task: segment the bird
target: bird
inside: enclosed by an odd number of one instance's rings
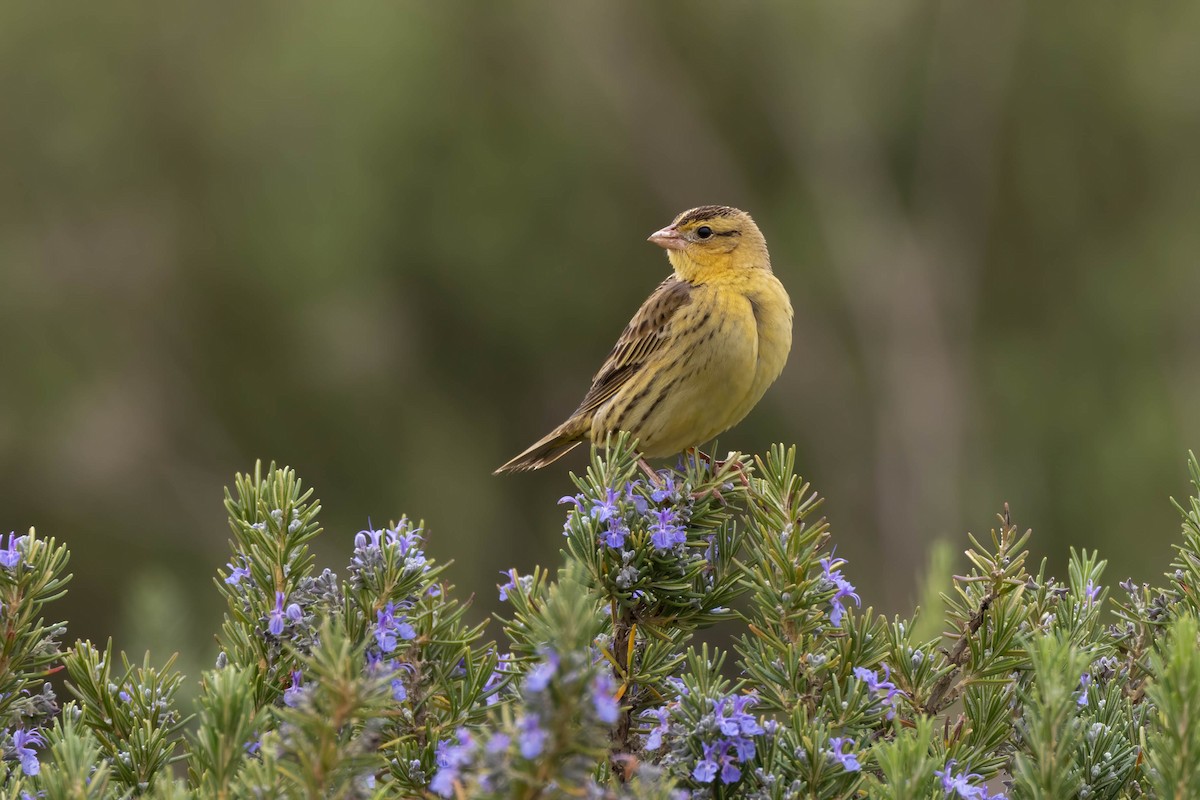
[[[609,435],[624,430],[636,438],[642,459],[667,457],[709,441],[742,420],[781,374],[791,348],[793,311],[788,293],[774,274],[764,236],[748,212],[724,205],[705,205],[679,213],[670,225],[655,232],[647,239],[665,250],[673,271],[638,309],[597,373],[578,408],[555,429],[497,469],[494,474],[537,470],[555,461],[583,442],[604,443]]]

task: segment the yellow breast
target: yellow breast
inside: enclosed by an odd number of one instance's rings
[[[791,343],[791,307],[783,288],[770,272],[757,271],[734,283],[726,281],[695,286],[691,303],[673,320],[667,346],[663,347],[635,380],[631,380],[593,419],[591,438],[597,442],[616,430],[627,430],[637,437],[643,454],[649,457],[667,456],[709,440],[736,424],[751,410],[781,371]]]

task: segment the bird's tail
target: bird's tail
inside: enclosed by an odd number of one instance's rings
[[[553,462],[561,457],[581,443],[587,431],[586,422],[581,420],[569,419],[550,433],[521,453],[495,470],[493,474],[536,470]]]

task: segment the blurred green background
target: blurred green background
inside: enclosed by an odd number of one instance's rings
[[[796,309],[795,344],[787,370],[757,409],[720,446],[762,452],[775,440],[798,444],[800,469],[825,496],[839,550],[865,601],[888,611],[912,603],[931,542],[988,530],[1004,500],[1060,574],[1068,546],[1098,548],[1114,562],[1108,577],[1150,578],[1166,569],[1178,523],[1167,497],[1186,493],[1185,451],[1200,444],[1200,223],[1200,4],[900,3],[622,3],[10,3],[0,6],[0,525],[65,538],[74,550],[72,594],[59,605],[73,636],[117,636],[117,646],[208,659],[222,610],[211,577],[229,555],[220,488],[259,458],[292,464],[325,502],[320,564],[341,567],[356,530],[407,514],[427,520],[431,556],[456,559],[450,578],[490,611],[500,568],[556,564],[567,472],[585,463],[580,451],[538,474],[492,477],[491,471],[569,413],[630,314],[667,272],[666,260],[644,237],[685,208],[705,203],[737,204],[756,215]]]

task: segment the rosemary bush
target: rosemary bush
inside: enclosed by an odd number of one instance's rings
[[[427,552],[424,528],[408,519],[356,534],[345,572],[316,571],[307,544],[320,533],[317,503],[291,470],[272,468],[237,477],[225,500],[233,533],[231,557],[214,582],[228,603],[216,666],[202,675],[196,709],[180,710],[175,697],[184,679],[167,659],[160,667],[81,640],[63,650],[64,623],[45,623],[46,605],[66,592],[68,548],[33,532],[0,543],[0,719],[3,723],[0,793],[5,798],[317,798],[851,798],[1200,798],[1200,463],[1189,459],[1196,494],[1182,513],[1184,531],[1163,587],[1121,582],[1111,598],[1096,553],[1072,550],[1065,581],[1027,565],[1027,537],[1004,512],[988,537],[970,537],[970,571],[945,587],[944,635],[922,639],[916,616],[886,620],[865,607],[809,485],[795,474],[792,452],[776,446],[765,458],[685,459],[674,469],[644,470],[623,438],[593,457],[565,506],[563,562],[558,571],[504,572],[498,588],[508,612],[493,625],[502,643],[487,639]],[[695,633],[722,620],[740,629],[726,647],[692,646]],[[46,677],[62,668],[69,694],[61,706]]]

